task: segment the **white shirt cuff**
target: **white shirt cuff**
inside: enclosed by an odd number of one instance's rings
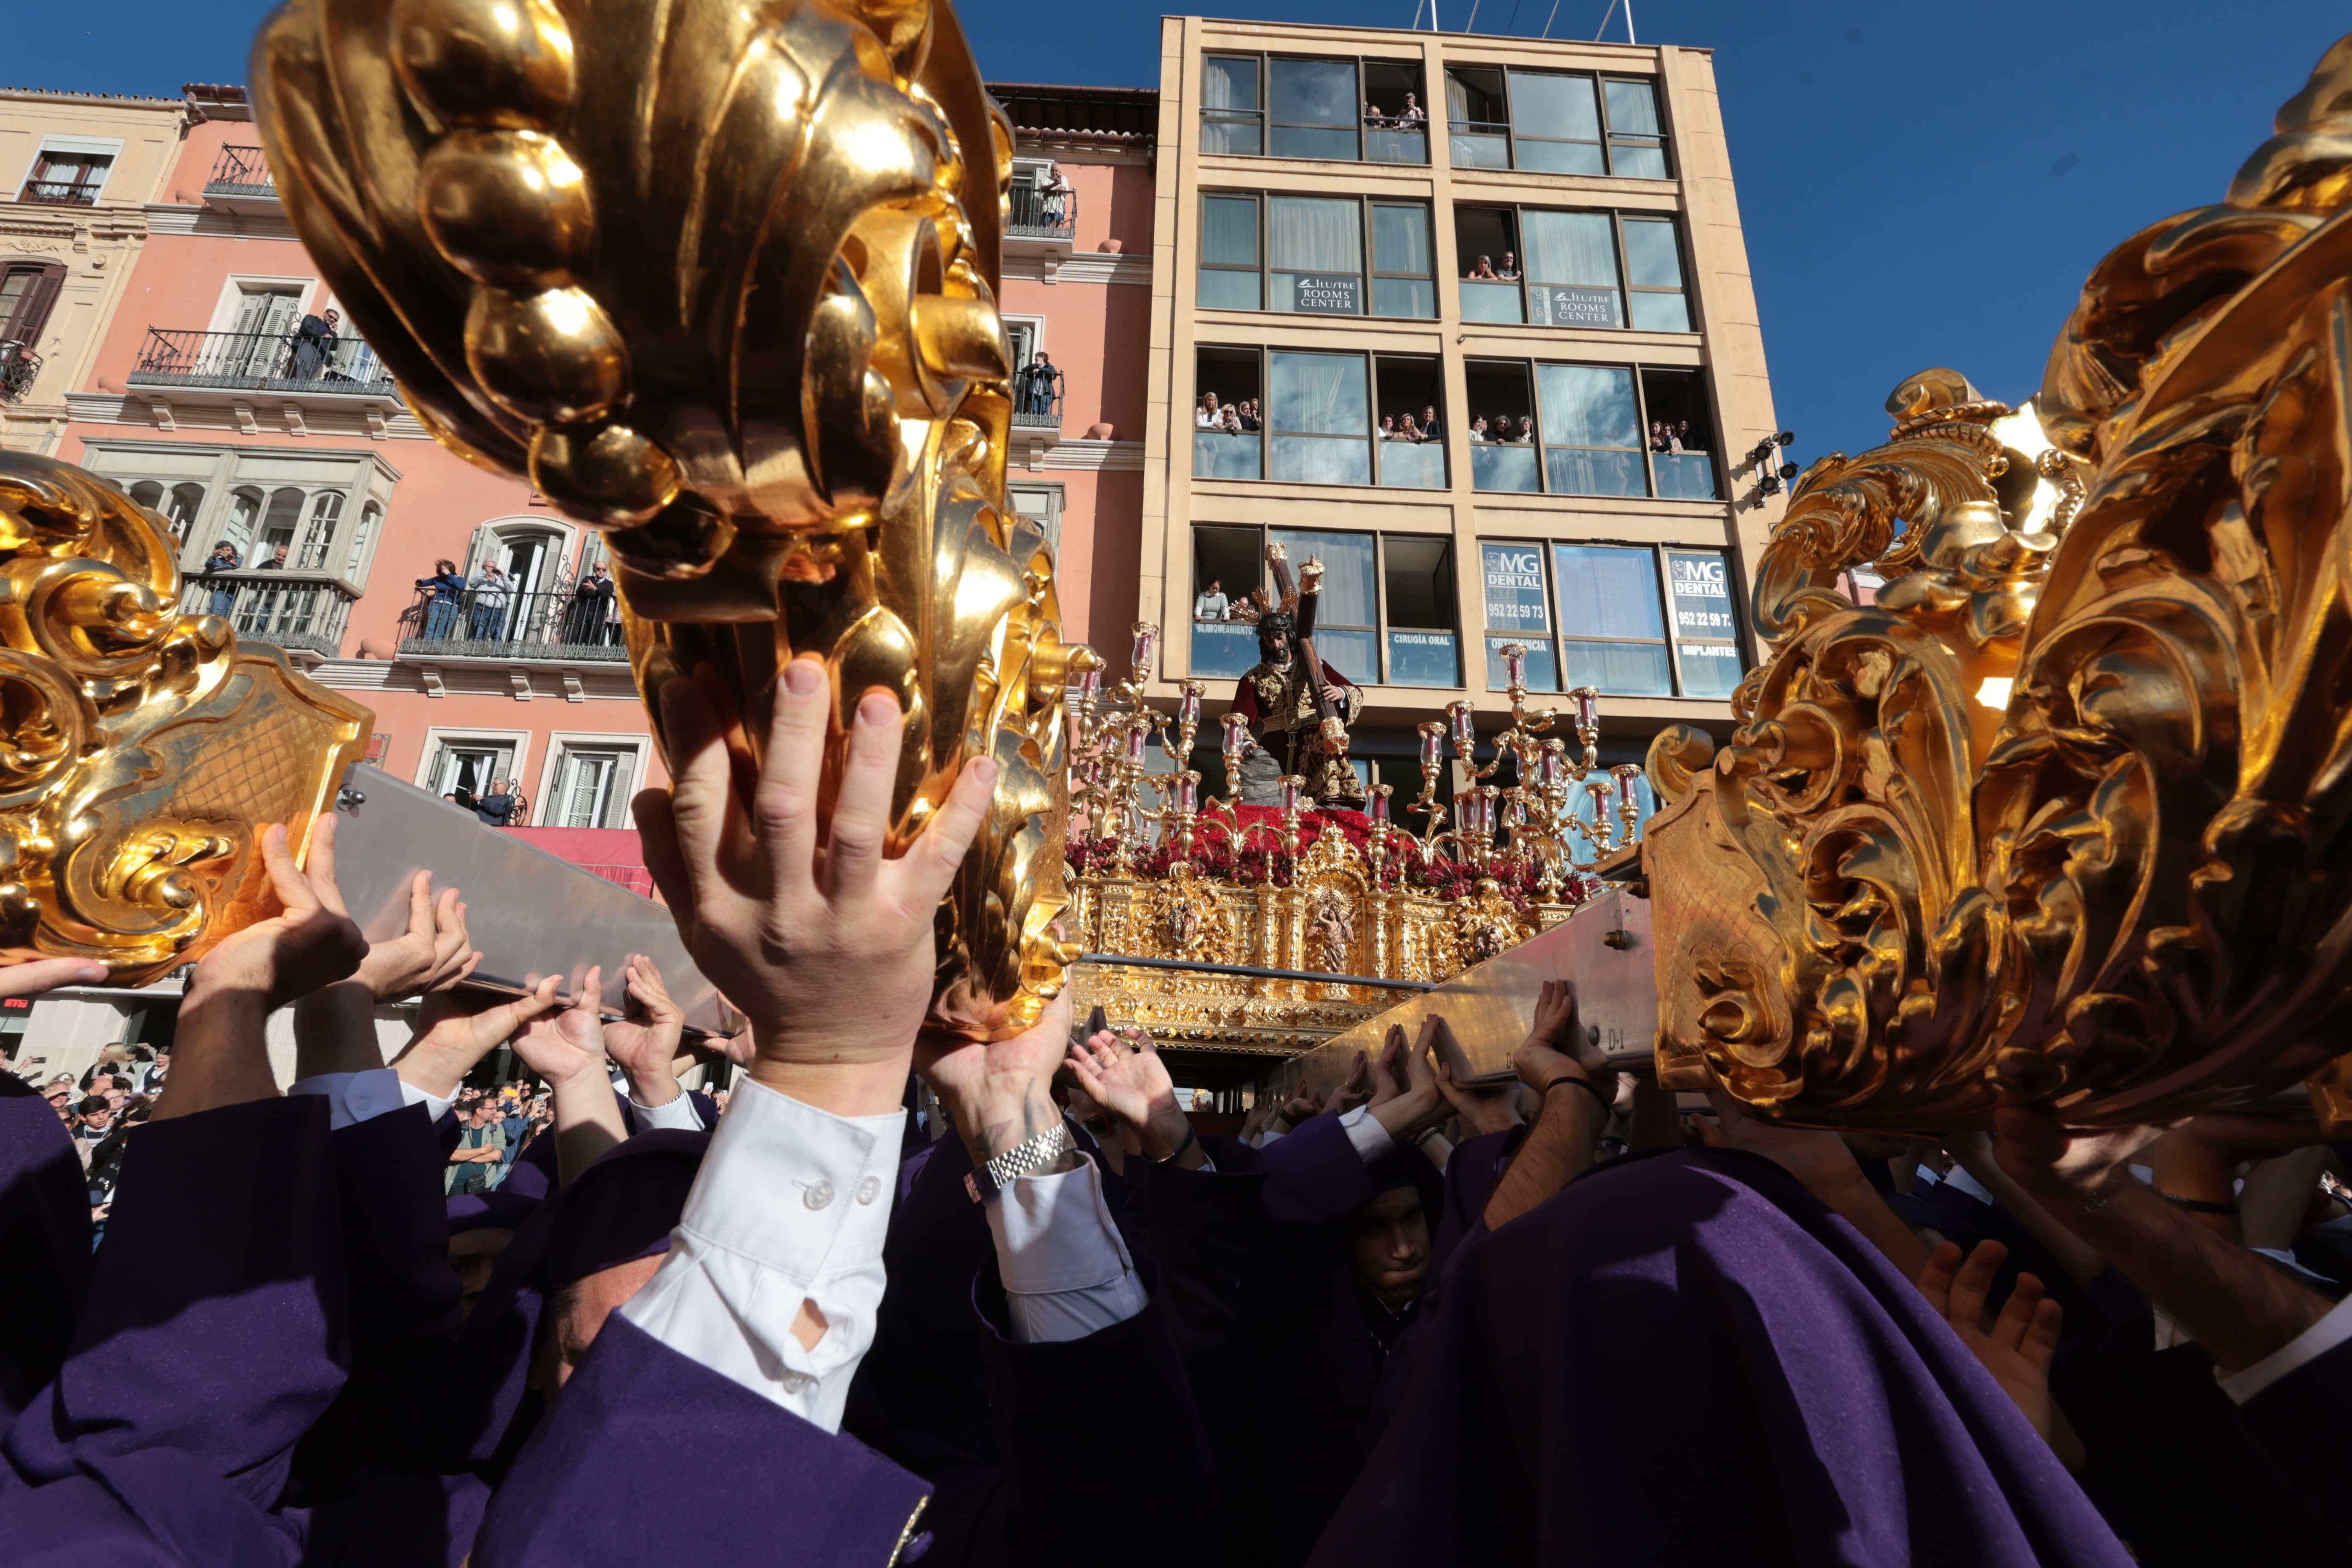
[[[2241,1405],[2296,1370],[2352,1337],[2352,1297],[2347,1297],[2291,1342],[2260,1361],[2234,1373],[2224,1375],[2217,1366],[2214,1373],[2221,1389]]]
[[[287,1091],[289,1095],[320,1095],[330,1101],[331,1131],[338,1131],[413,1104],[425,1104],[434,1121],[453,1103],[406,1084],[391,1067],[359,1071],[320,1074],[295,1081]]]
[[[1394,1140],[1385,1128],[1371,1116],[1369,1105],[1359,1107],[1342,1115],[1339,1120],[1349,1140],[1365,1164],[1370,1164],[1395,1148]]]
[[[1127,1248],[1107,1208],[1096,1163],[1083,1159],[1076,1170],[1054,1174],[1021,1176],[986,1207],[1007,1300],[1013,1341],[1018,1343],[1055,1342],[1080,1339],[1137,1315],[1148,1302]]]
[[[701,1120],[688,1095],[682,1089],[665,1104],[657,1107],[650,1107],[635,1100],[633,1094],[627,1097],[640,1131],[663,1130],[702,1131]]]
[[[739,1085],[709,1149],[662,1267],[623,1310],[630,1320],[668,1346],[831,1432],[839,1428],[850,1381],[871,1342],[885,1282],[881,1254],[893,1199],[904,1113],[840,1118],[746,1079]],[[804,1301],[814,1305],[828,1325],[814,1347],[804,1347],[792,1331]]]

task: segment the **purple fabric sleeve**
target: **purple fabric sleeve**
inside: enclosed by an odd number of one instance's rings
[[[64,1358],[83,1308],[91,1267],[92,1231],[87,1186],[71,1139],[44,1097],[12,1076],[0,1075],[0,1429],[5,1426],[55,1375]]]
[[[41,1485],[89,1468],[96,1460],[169,1448],[202,1460],[211,1475],[234,1478],[257,1508],[275,1500],[289,1450],[342,1387],[345,1261],[326,1099],[305,1096],[239,1104],[142,1126],[129,1143],[109,1229],[72,1350],[53,1383],[10,1428],[1,1447],[10,1465],[0,1484]]]
[[[749,1563],[783,1561],[811,1567],[871,1568],[889,1561],[929,1494],[924,1484],[852,1438],[830,1434],[664,1345],[615,1312],[520,1456],[487,1510],[473,1560],[478,1568],[572,1568],[590,1563]],[[703,1482],[689,1503],[677,1494],[682,1465]]]
[[[1378,1195],[1374,1182],[1335,1113],[1326,1111],[1308,1119],[1293,1131],[1262,1150],[1265,1176],[1262,1195],[1267,1215],[1277,1224],[1319,1226],[1345,1215]]]
[[[208,1472],[204,1460],[167,1448],[94,1458],[85,1473],[0,1498],[0,1560],[13,1568],[291,1568],[300,1558],[297,1538],[254,1508],[231,1486]]]

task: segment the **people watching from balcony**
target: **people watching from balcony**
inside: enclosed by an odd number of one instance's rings
[[[478,819],[484,824],[494,826],[508,826],[520,808],[520,798],[512,793],[510,781],[504,778],[493,778],[488,792],[478,798],[476,808]]]
[[[1200,405],[1196,411],[1196,426],[1201,429],[1215,430],[1223,426],[1223,411],[1218,398],[1214,392],[1202,394]]]
[[[467,588],[467,581],[453,561],[439,558],[436,563],[436,573],[427,578],[415,580],[416,589],[430,592],[425,605],[423,636],[427,638],[446,638],[451,635],[457,622],[461,598]]]
[[[1063,372],[1050,361],[1049,353],[1040,351],[1014,376],[1015,409],[1023,413],[1050,415],[1055,409],[1061,395]]]
[[[227,540],[216,542],[199,574],[201,579],[215,579],[216,574],[237,570],[242,567],[242,557],[236,546]],[[234,608],[235,588],[233,584],[213,580],[210,584],[209,614],[226,617]]]
[[[1239,421],[1244,433],[1258,433],[1262,426],[1258,412],[1259,405],[1256,399],[1245,399],[1239,404]]]
[[[282,542],[275,546],[269,558],[257,564],[255,570],[283,570],[288,566],[289,546]]]
[[[1482,254],[1465,275],[1466,279],[1473,280],[1497,280],[1497,275],[1489,256]]]
[[[1653,420],[1650,425],[1650,448],[1654,453],[1681,453],[1686,450],[1684,441],[1689,431],[1689,421]]]
[[[1194,612],[1195,620],[1222,621],[1229,619],[1230,601],[1223,590],[1221,580],[1212,579],[1204,592],[1197,597]]]
[[[1398,431],[1398,439],[1417,444],[1427,440],[1425,433],[1422,431],[1413,416],[1409,413],[1402,416]]]
[[[1075,186],[1061,164],[1049,162],[1038,181],[1046,224],[1053,226],[1068,226],[1070,222],[1071,197],[1075,193]]]
[[[339,343],[339,312],[330,308],[321,314],[305,314],[295,333],[289,359],[289,374],[293,379],[303,381],[316,380],[331,361]]]
[[[510,581],[494,560],[486,560],[470,586],[470,606],[468,614],[468,635],[474,641],[496,640],[501,635],[504,612],[510,590]]]
[[[1515,252],[1506,251],[1501,264],[1494,275],[1499,280],[1517,281],[1521,277],[1516,259]]]
[[[1490,436],[1488,420],[1484,416],[1479,416],[1473,421],[1468,433],[1468,439],[1473,444],[1486,444],[1495,438]]]
[[[566,612],[565,642],[591,647],[617,639],[618,616],[615,587],[605,563],[599,560],[574,590],[572,603]]]
[[[1400,434],[1396,427],[1394,416],[1385,415],[1381,416],[1379,430],[1379,438],[1384,441],[1397,439]]]
[[[1425,439],[1433,440],[1442,439],[1442,430],[1437,411],[1433,405],[1425,405],[1420,423],[1421,431]]]

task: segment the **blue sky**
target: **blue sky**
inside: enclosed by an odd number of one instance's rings
[[[1633,0],[1641,41],[1713,47],[1780,419],[1806,461],[1834,447],[1854,451],[1881,438],[1885,394],[1915,370],[1950,363],[1992,396],[2027,397],[2085,273],[2105,251],[2157,217],[2219,198],[2237,164],[2268,134],[2270,119],[2346,24],[2342,10],[2309,0],[2077,0],[2066,5],[1985,0],[1965,6],[1804,0],[1775,5],[1727,0]],[[250,0],[129,0],[67,5],[23,0],[11,19],[0,76],[12,85],[174,96],[183,81],[243,81],[246,41],[268,6]],[[967,0],[961,9],[988,76],[1003,80],[1156,86],[1158,13],[1099,0]],[[1264,0],[1244,12],[1264,20],[1410,24],[1414,0]],[[1552,0],[1478,0],[1477,32],[1536,34]],[[1553,35],[1592,37],[1609,0],[1559,0]],[[1466,0],[1442,0],[1442,20],[1457,29],[1471,18]],[[1608,36],[1624,37],[1622,3]]]

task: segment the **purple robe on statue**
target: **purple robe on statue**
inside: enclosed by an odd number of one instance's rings
[[[1371,1461],[1316,1547],[1313,1563],[1358,1568],[1467,1562],[1526,1564],[2011,1564],[2127,1566],[2131,1559],[2049,1448],[1911,1283],[1776,1164],[1733,1151],[1673,1151],[1614,1161],[1460,1254],[1408,1392]]]

